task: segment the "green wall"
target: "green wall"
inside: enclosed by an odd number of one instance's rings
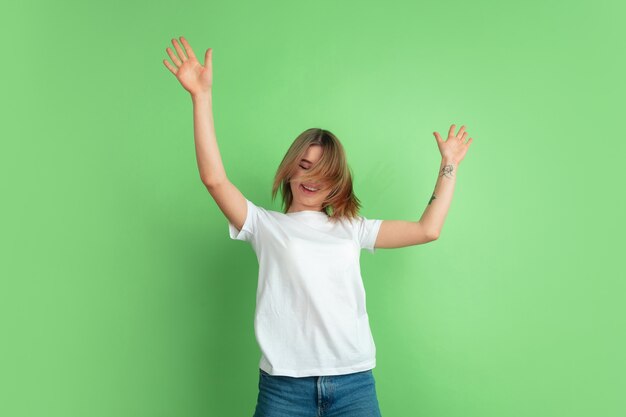
[[[218,142],[228,176],[247,198],[268,209],[281,210],[269,196],[274,172],[291,142],[307,127],[322,127],[335,133],[345,146],[364,214],[368,218],[418,220],[427,205],[436,180],[440,159],[433,132],[444,134],[452,123],[465,124],[474,142],[458,170],[455,194],[440,240],[424,245],[361,254],[367,304],[377,349],[376,387],[383,416],[473,417],[626,416],[624,269],[624,63],[624,5],[617,1],[542,2],[449,1],[429,2],[286,1],[282,2],[123,2],[35,1],[1,5],[3,22],[1,194],[0,345],[0,415],[10,417],[251,416],[256,402],[259,355],[253,329],[257,260],[249,244],[229,239],[227,221],[200,181],[194,152],[191,98],[162,63],[172,38],[185,36],[203,62],[206,48],[213,47],[214,82],[213,103]]]

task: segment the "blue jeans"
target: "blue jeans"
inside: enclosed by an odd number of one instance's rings
[[[259,368],[259,391],[255,413],[253,417],[381,417],[375,387],[375,381],[371,370],[342,375],[301,377],[273,376]]]

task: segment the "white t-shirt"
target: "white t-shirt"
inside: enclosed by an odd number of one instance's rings
[[[285,214],[258,206],[246,199],[248,209],[245,222],[240,231],[229,221],[230,238],[250,242],[257,256],[259,268],[254,325],[256,338],[262,354],[259,367],[271,375],[298,377],[348,374],[373,369],[376,364],[376,350],[366,310],[366,297],[360,270],[360,250],[365,249],[374,254],[377,235],[383,220],[367,219],[362,216],[351,221],[345,219],[333,225],[325,213],[307,210]]]

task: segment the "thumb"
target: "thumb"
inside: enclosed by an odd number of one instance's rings
[[[212,64],[211,59],[212,61],[212,48],[208,48],[205,53],[205,62],[204,66],[208,68],[211,68]]]

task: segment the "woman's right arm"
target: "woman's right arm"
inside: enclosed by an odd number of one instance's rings
[[[212,91],[191,95],[193,106],[194,136],[197,164],[202,182],[209,188],[214,186],[227,180],[216,138],[212,108]]]
[[[192,95],[196,157],[201,178],[207,189],[221,210],[227,218],[237,229],[241,230],[247,215],[247,206],[246,199],[240,191],[227,178],[218,147],[214,127],[212,108],[212,97],[210,90],[208,94]]]
[[[212,110],[212,95],[210,89],[209,92],[196,95],[192,95],[194,126],[194,135],[197,163],[202,181],[220,209],[231,223],[240,230],[244,223],[247,215],[247,206],[246,199],[240,191],[227,178],[217,143]]]
[[[163,60],[164,64],[176,77],[185,89],[190,93],[193,105],[194,137],[196,153],[196,158],[201,179],[221,210],[231,223],[240,230],[247,216],[247,204],[246,199],[243,195],[227,178],[218,147],[215,133],[212,109],[212,48],[207,49],[205,55],[205,66],[200,64],[187,40],[181,36],[181,41],[185,49],[186,55],[175,39],[171,39],[178,56],[172,52],[170,48],[165,49],[176,66],[172,66],[167,60]]]

